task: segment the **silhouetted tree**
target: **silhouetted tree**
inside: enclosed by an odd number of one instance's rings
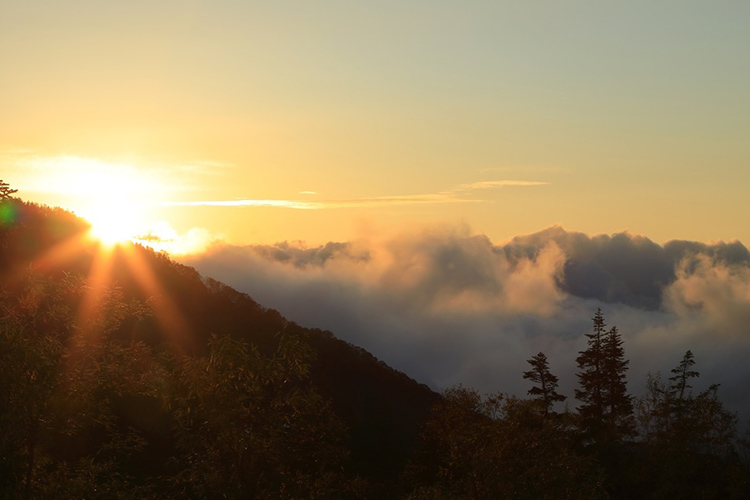
[[[678,366],[671,370],[674,375],[668,379],[671,381],[670,388],[672,395],[679,400],[683,400],[685,396],[685,390],[693,387],[687,382],[691,378],[696,378],[700,376],[699,372],[690,369],[694,364],[695,366],[694,356],[690,349],[684,355],[682,360]]]
[[[616,326],[612,326],[605,336],[603,345],[605,353],[603,371],[607,387],[604,396],[604,402],[606,410],[608,431],[609,435],[619,437],[631,436],[634,434],[633,407],[632,396],[627,393],[626,373],[629,363],[625,356],[622,339]]]
[[[601,489],[602,477],[597,466],[578,452],[565,425],[566,413],[559,419],[545,419],[538,410],[537,402],[499,394],[483,397],[475,390],[455,386],[445,391],[443,400],[435,406],[422,434],[424,449],[413,466],[422,472],[422,482],[407,498],[411,500],[434,499],[506,499],[600,498],[603,493]]]
[[[588,349],[580,352],[577,361],[580,371],[577,375],[581,388],[575,391],[576,398],[583,403],[578,409],[581,419],[581,428],[585,437],[595,442],[606,441],[619,441],[633,433],[632,413],[633,409],[631,396],[627,394],[625,375],[629,361],[624,359],[623,342],[616,327],[612,327],[609,331],[605,332],[606,326],[601,309],[597,309],[593,322],[593,333],[586,334],[588,341]]]
[[[523,377],[538,385],[528,390],[528,394],[534,396],[543,404],[543,414],[546,418],[552,409],[552,405],[556,402],[563,402],[567,397],[556,392],[558,385],[558,377],[550,373],[546,355],[540,352],[527,361],[532,366],[532,370],[523,373]]]
[[[586,334],[588,341],[588,349],[580,352],[576,360],[580,371],[577,375],[581,389],[575,389],[575,397],[584,404],[577,408],[581,417],[583,430],[592,437],[600,435],[603,421],[604,409],[603,395],[604,385],[603,369],[604,357],[603,339],[606,325],[601,309],[597,309],[594,318],[593,333]]]
[[[18,190],[10,188],[9,184],[0,179],[0,201],[10,198],[14,194]]]
[[[663,380],[660,371],[654,374],[648,373],[646,377],[646,388],[644,393],[635,401],[635,415],[638,428],[638,432],[642,440],[648,444],[657,442],[666,432],[669,424],[670,414],[667,401],[669,389]]]
[[[736,415],[725,409],[718,397],[718,383],[694,396],[690,391],[689,379],[698,377],[700,373],[691,369],[695,362],[691,351],[687,351],[679,365],[672,370],[669,384],[662,382],[659,374],[648,376],[646,392],[638,401],[638,419],[645,449],[646,468],[651,483],[648,489],[652,492],[652,498],[686,499],[699,498],[743,498],[741,493],[747,482],[747,476],[743,477],[735,443],[736,437]]]

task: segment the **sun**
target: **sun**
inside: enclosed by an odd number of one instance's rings
[[[97,203],[93,203],[90,209],[84,211],[83,216],[91,223],[90,235],[106,245],[113,245],[130,241],[143,231],[145,225],[142,218],[141,208],[137,206],[135,202],[129,202],[125,200],[102,200]]]
[[[180,177],[170,173],[175,171],[168,165],[144,161],[132,163],[107,161],[100,159],[75,156],[34,157],[29,163],[33,181],[36,191],[51,196],[57,206],[63,206],[89,222],[90,229],[85,237],[100,243],[107,252],[122,243],[133,242],[175,255],[201,252],[216,240],[207,230],[193,227],[178,233],[166,219],[164,212],[165,200],[185,187],[180,187]]]
[[[164,189],[162,184],[147,174],[145,170],[128,164],[104,162],[100,160],[76,157],[57,158],[48,168],[50,174],[45,181],[53,184],[56,191],[63,193],[71,199],[74,212],[91,223],[90,236],[107,245],[113,245],[131,240],[146,230],[148,200],[157,197]]]

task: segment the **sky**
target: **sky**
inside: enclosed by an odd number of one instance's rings
[[[182,236],[192,229],[236,244],[302,240],[315,244],[361,236],[373,227],[398,229],[415,224],[467,224],[498,242],[555,225],[592,234],[629,230],[663,243],[671,239],[750,241],[746,188],[750,183],[750,60],[747,1],[509,2],[379,1],[375,2],[141,1],[0,1],[0,172],[27,199],[66,206],[83,214],[103,213],[102,204],[128,210],[135,226],[167,225]],[[112,193],[125,183],[127,193]]]
[[[750,172],[750,3],[745,1],[387,1],[68,1],[0,0],[0,175],[23,199],[72,209],[115,238],[139,236],[207,275],[220,279],[306,326],[327,328],[438,390],[456,383],[523,394],[525,360],[543,349],[569,396],[574,383],[575,359],[597,307],[621,330],[631,361],[630,387],[637,392],[649,371],[667,372],[692,348],[704,382],[720,382],[733,407],[750,415],[744,396],[750,341],[750,260],[747,256]]]

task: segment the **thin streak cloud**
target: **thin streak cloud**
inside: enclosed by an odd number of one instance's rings
[[[374,207],[381,206],[450,203],[477,203],[482,201],[457,198],[453,193],[440,193],[438,194],[390,196],[344,200],[334,200],[318,202],[313,202],[297,200],[278,200],[256,199],[226,200],[217,200],[182,202],[165,202],[164,206],[210,206],[233,207],[266,207],[285,208],[305,210]]]
[[[231,164],[208,160],[197,160],[193,162],[175,163],[147,161],[137,158],[106,159],[73,155],[41,155],[30,149],[0,149],[0,163],[5,175],[13,179],[13,185],[24,191],[57,194],[80,194],[81,183],[62,182],[61,179],[71,179],[77,177],[92,179],[115,175],[121,178],[146,177],[146,181],[139,182],[139,190],[152,192],[179,191],[194,191],[202,189],[200,182],[185,182],[185,174],[210,176],[235,167]]]
[[[484,189],[506,187],[521,187],[536,186],[549,185],[549,182],[539,181],[511,180],[499,180],[495,181],[481,181],[473,183],[460,185],[459,189],[463,190]]]
[[[246,199],[240,200],[226,200],[204,201],[182,202],[164,202],[163,206],[206,206],[229,207],[267,207],[288,208],[306,210],[326,208],[322,203],[287,200],[268,200]]]
[[[528,173],[532,172],[537,173],[566,173],[570,172],[570,169],[564,166],[558,165],[510,165],[508,166],[498,166],[481,168],[479,171],[484,173],[489,172],[523,172]]]
[[[326,208],[344,208],[367,207],[373,207],[387,205],[407,205],[430,204],[459,203],[478,203],[482,200],[472,200],[459,198],[454,191],[431,194],[411,195],[395,195],[356,199],[351,200],[331,201],[325,203]]]
[[[216,200],[173,202],[165,202],[164,206],[213,206],[236,207],[268,207],[298,209],[303,210],[353,208],[363,208],[383,206],[433,204],[460,203],[482,203],[488,201],[480,199],[470,199],[461,196],[468,191],[504,187],[522,187],[548,185],[548,182],[538,181],[510,180],[498,180],[496,181],[483,181],[467,184],[463,184],[453,190],[427,194],[391,195],[365,198],[334,200],[315,202],[296,200],[245,199],[233,200]],[[307,195],[313,195],[318,193],[314,191],[303,191],[298,194]]]

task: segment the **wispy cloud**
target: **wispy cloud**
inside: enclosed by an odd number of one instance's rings
[[[509,172],[540,173],[563,173],[571,171],[568,167],[557,165],[507,165],[505,166],[501,166],[487,167],[479,169],[480,172]]]
[[[266,207],[285,208],[306,210],[374,207],[385,206],[447,203],[477,203],[482,201],[458,198],[452,191],[445,193],[414,195],[400,195],[353,199],[333,200],[314,202],[298,200],[262,199],[216,200],[181,202],[165,202],[164,206],[205,206],[228,207]]]
[[[80,194],[81,189],[88,190],[89,185],[114,183],[118,190],[129,183],[122,181],[138,179],[139,190],[163,193],[167,191],[194,191],[203,189],[205,182],[192,180],[196,175],[212,176],[234,167],[234,165],[210,160],[199,160],[184,162],[154,161],[136,157],[114,158],[104,158],[81,156],[69,154],[42,154],[30,149],[18,149],[0,148],[0,167],[5,175],[12,178],[14,185],[26,191],[59,194]]]
[[[466,197],[467,191],[506,187],[523,187],[548,185],[548,182],[519,180],[495,180],[463,184],[451,190],[436,193],[395,195],[347,199],[334,199],[315,202],[299,200],[269,199],[206,200],[202,201],[167,202],[163,205],[170,206],[262,207],[270,207],[308,210],[354,208],[367,208],[385,206],[466,203],[483,203],[487,200]],[[301,191],[301,195],[316,195],[316,191]]]
[[[478,203],[482,200],[472,200],[460,198],[453,191],[430,194],[400,195],[394,195],[366,198],[332,201],[326,202],[326,208],[344,208],[387,206],[404,205],[439,204],[450,203]]]
[[[199,161],[185,162],[176,165],[168,164],[161,164],[159,168],[168,173],[173,174],[176,172],[202,174],[206,174],[210,175],[220,173],[229,169],[234,168],[234,164],[208,160],[197,160]]]
[[[182,202],[164,202],[163,206],[205,206],[228,207],[268,207],[287,208],[307,210],[314,209],[326,208],[325,204],[321,203],[290,200],[273,200],[251,199],[242,199],[240,200],[218,200]]]
[[[132,159],[117,161],[68,155],[40,155],[30,150],[0,149],[0,160],[5,174],[18,174],[18,180],[13,179],[14,184],[25,190],[45,193],[72,194],[93,191],[101,192],[101,186],[111,186],[107,191],[120,192],[129,185],[132,191],[148,190],[153,200],[154,195],[178,192],[194,192],[205,191],[206,186],[210,185],[210,177],[235,167],[231,164],[206,159],[180,163],[157,162]],[[530,180],[503,179],[480,181],[462,184],[441,192],[390,195],[309,201],[305,199],[208,199],[193,201],[178,201],[174,199],[161,203],[166,206],[261,207],[303,210],[369,208],[412,205],[485,203],[493,201],[471,192],[510,187],[528,187],[549,185],[546,181]],[[319,196],[318,191],[304,190],[297,194],[302,197]],[[195,180],[196,176],[207,176],[201,181]],[[74,182],[70,179],[81,179]]]
[[[459,186],[458,190],[488,189],[492,188],[511,187],[518,187],[537,186],[548,185],[548,182],[540,181],[512,180],[496,180],[494,181],[481,181],[468,184],[463,184]]]

